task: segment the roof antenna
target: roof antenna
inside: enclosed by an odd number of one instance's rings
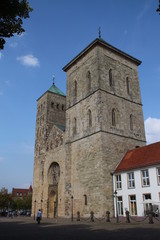
[[[101,27],[98,28],[99,34],[99,38],[101,38]]]
[[[52,77],[53,85],[55,85],[55,76],[53,74]]]

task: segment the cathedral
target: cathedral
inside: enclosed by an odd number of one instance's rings
[[[42,209],[43,217],[53,218],[62,217],[68,218],[72,216],[76,217],[79,210],[81,217],[88,217],[92,210],[97,217],[103,217],[108,210],[113,216],[113,173],[116,167],[127,151],[134,148],[146,145],[144,126],[143,114],[139,81],[138,72],[138,67],[142,62],[109,44],[101,38],[97,38],[84,49],[63,68],[67,76],[67,93],[66,95],[53,84],[37,101],[34,166],[32,208],[32,216],[38,209]]]

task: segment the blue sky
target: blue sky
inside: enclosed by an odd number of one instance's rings
[[[0,51],[0,188],[5,187],[11,191],[13,187],[28,187],[33,181],[34,144],[35,136],[36,106],[36,101],[52,84],[52,75],[55,75],[55,84],[64,92],[66,92],[66,75],[62,69],[65,65],[98,36],[98,28],[101,27],[102,38],[112,45],[142,61],[142,63],[139,67],[139,75],[143,108],[147,142],[148,144],[160,140],[160,110],[159,106],[160,100],[160,24],[160,15],[155,11],[158,7],[158,0],[51,0],[28,0],[34,10],[30,15],[29,19],[24,20],[24,27],[26,31],[22,36],[16,36],[7,40],[4,51]]]

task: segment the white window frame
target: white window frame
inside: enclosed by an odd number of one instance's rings
[[[122,189],[122,185],[121,174],[115,176],[116,178],[116,189],[118,190]]]
[[[149,172],[149,170],[147,169],[143,169],[145,170],[141,170],[142,180],[142,187],[146,187],[150,186]]]
[[[157,167],[157,182],[159,186],[160,184],[160,167]]]
[[[131,188],[135,188],[135,181],[134,172],[130,172],[127,174],[128,178],[128,188],[131,189]]]
[[[123,216],[123,200],[122,196],[117,196],[117,200],[118,214],[119,216]],[[121,198],[121,199],[120,200],[120,198]]]
[[[130,214],[134,216],[135,215],[136,217],[137,213],[137,206],[136,199],[136,195],[129,195],[129,202]],[[135,197],[135,199],[130,199],[133,197]]]

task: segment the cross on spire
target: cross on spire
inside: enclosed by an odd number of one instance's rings
[[[101,38],[101,27],[99,27],[98,30],[99,34],[99,38]]]
[[[52,75],[53,86],[55,83],[55,77],[56,76]]]

